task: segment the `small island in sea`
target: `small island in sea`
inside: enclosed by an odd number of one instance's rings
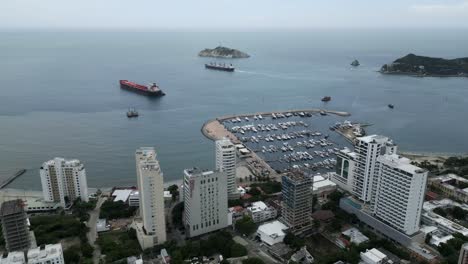
[[[420,56],[413,54],[409,54],[396,60],[390,64],[385,64],[381,67],[380,72],[386,74],[396,74],[420,76],[449,77],[468,77],[468,57],[462,58],[448,59]]]
[[[227,58],[247,58],[251,56],[248,54],[238,50],[225,47],[221,46],[219,46],[213,49],[209,49],[207,48],[199,52],[198,56],[205,57]]]

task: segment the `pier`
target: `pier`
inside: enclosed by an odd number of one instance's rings
[[[0,189],[2,189],[7,186],[17,178],[26,172],[26,169],[20,169],[13,175],[8,178],[2,182],[0,184]]]

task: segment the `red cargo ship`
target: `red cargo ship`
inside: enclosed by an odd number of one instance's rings
[[[151,96],[162,96],[166,94],[154,83],[152,83],[147,86],[142,85],[126,80],[120,80],[120,85],[122,89],[126,89],[127,90],[132,91],[146,95]]]

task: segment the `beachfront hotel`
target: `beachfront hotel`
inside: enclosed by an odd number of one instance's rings
[[[347,200],[339,204],[344,210],[357,215],[360,219],[381,232],[404,244],[409,242],[419,230],[428,172],[416,166],[412,165],[410,160],[397,154],[397,146],[387,137],[376,135],[357,138],[354,151],[344,149],[337,154],[336,173],[330,178],[342,188],[348,191],[353,195],[354,205]]]
[[[197,168],[184,170],[184,181],[183,186],[184,194],[184,221],[187,237],[193,237],[224,228],[228,226],[228,206],[226,176],[225,172],[217,171],[205,171]]]
[[[50,202],[58,202],[64,207],[66,207],[77,198],[81,198],[82,201],[88,201],[88,190],[86,172],[83,163],[76,159],[68,160],[56,157],[55,159],[44,162],[40,169],[40,175],[44,200]]]
[[[216,169],[225,172],[227,180],[227,187],[228,199],[232,200],[233,199],[239,199],[239,194],[237,190],[236,181],[236,149],[234,144],[228,138],[224,138],[215,142]]]
[[[136,167],[137,181],[140,199],[139,204],[140,216],[135,220],[134,225],[137,232],[138,241],[143,249],[149,248],[155,245],[164,243],[166,240],[166,229],[164,209],[164,198],[163,175],[157,158],[155,149],[151,147],[143,147],[136,150],[135,159],[136,157]]]

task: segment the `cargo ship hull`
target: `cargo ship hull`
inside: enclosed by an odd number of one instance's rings
[[[164,96],[166,94],[161,90],[151,91],[151,90],[143,88],[141,85],[137,85],[124,81],[120,81],[120,88],[126,90],[130,91],[144,95],[154,97]]]
[[[225,67],[213,65],[207,64],[205,64],[205,68],[215,70],[231,72],[234,72],[235,68],[231,67]]]

